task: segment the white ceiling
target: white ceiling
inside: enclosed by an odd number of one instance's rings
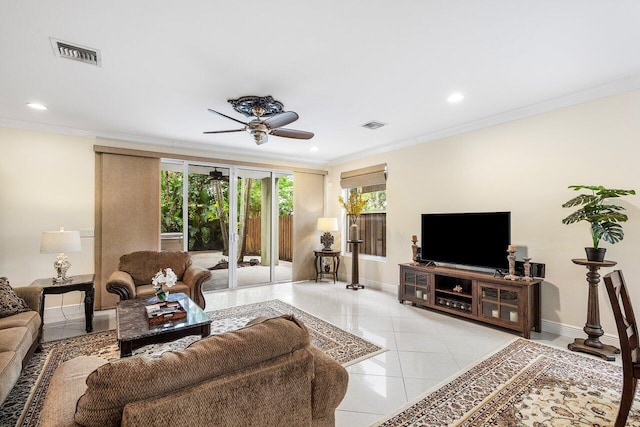
[[[328,164],[516,118],[622,91],[640,87],[640,0],[562,0],[545,1],[481,0],[306,1],[129,0],[95,1],[77,0],[0,0],[0,124],[179,146],[321,164]],[[315,132],[315,137],[308,141],[271,137],[268,143],[257,147],[248,133],[203,135],[202,131],[238,128],[237,123],[207,112],[207,107],[244,120],[226,100],[247,95],[272,95],[301,118],[287,127]],[[101,68],[55,56],[49,37],[101,50]],[[460,104],[448,104],[446,97],[457,90],[466,96]],[[389,125],[374,131],[360,127],[373,119]],[[27,101],[47,104],[47,112],[26,108]]]

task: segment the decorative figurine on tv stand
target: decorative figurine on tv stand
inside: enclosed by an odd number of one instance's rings
[[[524,264],[523,269],[524,267],[524,276],[522,279],[525,281],[533,281],[534,279],[531,275],[531,266],[530,262],[532,258],[526,257],[524,259],[523,257]]]
[[[511,280],[518,280],[521,278],[515,274],[515,258],[516,246],[514,245],[508,245],[507,251],[509,255],[507,256],[509,267],[509,274],[505,276],[504,275],[504,279]]]
[[[417,245],[417,235],[412,235],[412,240],[411,238],[412,244],[412,257],[413,263],[411,264],[415,266],[419,264],[418,261],[417,256],[419,248]]]

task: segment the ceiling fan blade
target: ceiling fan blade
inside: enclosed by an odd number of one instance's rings
[[[269,132],[270,134],[275,136],[291,138],[300,139],[311,139],[314,135],[314,133],[310,132],[292,129],[278,128],[280,129],[274,129]]]
[[[248,124],[242,121],[226,115],[224,114],[211,109],[208,109],[208,111],[212,113],[217,114],[224,117],[234,121],[242,124],[246,126]]]
[[[245,131],[244,127],[243,129],[226,130],[216,131],[206,131],[202,133],[204,134],[214,134],[223,133],[240,132]]]
[[[275,129],[280,127],[285,126],[297,120],[299,117],[297,113],[291,111],[287,111],[273,116],[266,119],[262,122],[267,128],[271,129]]]

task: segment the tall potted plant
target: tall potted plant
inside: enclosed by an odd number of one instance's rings
[[[346,201],[341,195],[338,200],[347,213],[351,224],[349,232],[349,240],[359,240],[358,226],[356,222],[358,217],[362,214],[367,203],[367,201],[362,198],[362,194],[355,189],[351,189],[349,193],[349,197]]]
[[[636,195],[635,190],[610,189],[600,186],[571,185],[567,187],[576,191],[589,190],[591,194],[581,194],[561,205],[565,208],[580,206],[580,208],[562,220],[565,225],[583,221],[590,223],[590,230],[593,246],[585,248],[588,261],[603,261],[606,249],[598,247],[600,240],[613,244],[622,240],[624,235],[621,223],[628,220],[627,214],[622,213],[624,207],[614,204],[606,200],[627,195]]]

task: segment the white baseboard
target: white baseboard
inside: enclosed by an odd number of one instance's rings
[[[390,284],[371,280],[367,279],[359,279],[359,283],[369,288],[379,290],[396,296],[398,292],[398,285]],[[338,279],[346,283],[351,283],[351,274],[340,277],[342,276],[339,275]]]

